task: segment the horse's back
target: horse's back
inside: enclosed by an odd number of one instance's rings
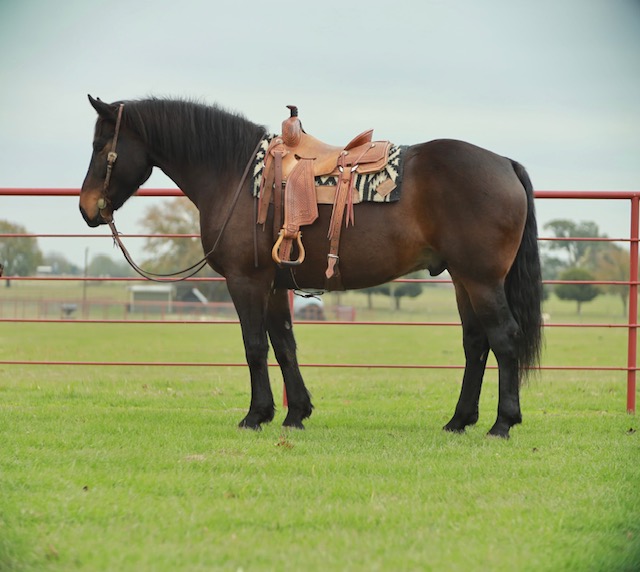
[[[472,195],[478,188],[494,187],[496,192],[503,192],[510,194],[521,186],[510,159],[470,143],[453,139],[437,139],[428,142],[411,146],[407,151],[405,162],[405,174],[414,180],[428,183],[430,187],[455,186],[457,195],[459,193]]]

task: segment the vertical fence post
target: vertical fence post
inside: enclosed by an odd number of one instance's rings
[[[631,198],[630,263],[629,306],[627,377],[627,412],[634,415],[636,408],[636,377],[637,355],[638,285],[638,270],[640,211],[640,196],[636,195]]]

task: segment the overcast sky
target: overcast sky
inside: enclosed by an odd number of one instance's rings
[[[640,0],[389,0],[298,2],[279,1],[153,0],[0,0],[0,187],[80,187],[90,158],[95,113],[86,100],[87,92],[108,101],[153,95],[195,98],[234,110],[275,132],[286,115],[286,104],[297,104],[306,130],[327,142],[341,145],[363,130],[375,127],[375,136],[406,145],[442,137],[463,139],[515,159],[526,166],[537,189],[584,190],[640,190]],[[90,232],[78,213],[77,199],[20,199],[0,196],[0,219],[22,224],[31,232]],[[608,236],[629,236],[628,205],[613,201],[539,201],[537,207],[541,223],[560,217],[595,221]],[[92,255],[103,251],[115,255],[108,238],[83,241],[39,239],[43,252],[58,251],[80,265],[87,245]],[[134,198],[115,215],[121,232],[139,232],[138,223],[153,200]],[[164,175],[154,173],[146,187],[175,187]]]

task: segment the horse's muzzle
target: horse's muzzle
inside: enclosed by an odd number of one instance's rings
[[[85,211],[82,206],[79,207],[83,218],[89,227],[95,228],[101,225],[108,224],[108,221],[103,218],[99,211],[95,218],[90,218]]]

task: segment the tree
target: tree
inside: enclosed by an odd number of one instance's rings
[[[157,273],[175,272],[191,265],[201,259],[204,253],[199,237],[168,237],[159,235],[175,235],[187,234],[198,235],[200,230],[198,209],[185,197],[179,197],[175,199],[147,209],[145,217],[139,224],[150,234],[158,235],[151,238],[146,239],[144,250],[152,256],[144,262],[143,267]],[[229,301],[230,297],[225,284],[220,282],[212,282],[197,286],[210,301]],[[193,286],[181,281],[177,286],[178,297],[182,296],[185,290],[191,290]],[[206,276],[220,276],[207,266],[199,274]]]
[[[608,241],[595,240],[581,241],[570,240],[578,237],[606,239],[606,235],[600,233],[596,223],[588,221],[578,223],[563,219],[557,219],[545,225],[545,229],[551,230],[556,238],[567,238],[567,240],[559,240],[546,243],[542,254],[543,278],[547,280],[553,280],[561,277],[562,272],[570,268],[580,267],[590,272],[596,280],[609,281],[627,281],[630,275],[629,258],[628,251]],[[627,311],[628,289],[627,285],[602,285],[597,288],[602,292],[617,295],[621,299],[624,315]],[[565,250],[568,255],[563,258],[552,257],[549,252]]]
[[[558,284],[555,289],[556,296],[563,300],[572,300],[577,302],[577,313],[581,314],[581,307],[584,302],[589,302],[599,295],[600,291],[594,284]],[[561,280],[574,281],[587,281],[594,280],[594,276],[588,271],[583,268],[573,267],[563,271],[559,277]]]
[[[199,238],[174,238],[161,235],[199,234],[199,213],[195,206],[185,197],[180,197],[173,200],[148,208],[144,219],[140,221],[141,226],[150,234],[158,235],[151,238],[146,239],[144,248],[152,257],[144,263],[155,272],[170,272],[182,268],[203,257],[201,242]]]
[[[615,281],[628,281],[630,278],[630,256],[628,251],[612,243],[608,243],[605,248],[601,248],[587,254],[587,265],[591,268],[596,279],[600,280]],[[629,295],[629,287],[626,285],[620,285],[609,284],[600,286],[602,291],[618,296],[621,300],[623,307],[623,315],[627,315],[627,307]],[[637,280],[637,277],[631,277],[632,280]]]
[[[61,253],[55,251],[46,253],[43,258],[43,264],[51,266],[53,270],[53,274],[74,275],[78,275],[82,272],[81,268],[71,262]]]
[[[550,241],[547,245],[548,250],[565,250],[568,256],[568,267],[574,267],[579,266],[582,259],[588,250],[595,250],[605,243],[590,241],[577,241],[571,239],[580,238],[606,238],[606,235],[601,235],[598,227],[596,223],[591,221],[583,221],[579,223],[565,219],[558,219],[549,222],[544,226],[545,230],[549,230],[553,232],[554,238],[565,238],[568,240],[558,240]]]
[[[94,277],[123,277],[132,276],[134,272],[126,261],[114,261],[112,258],[105,254],[97,254],[91,258],[91,260],[88,265],[87,274]]]
[[[561,272],[566,268],[566,262],[557,258],[551,256],[542,249],[540,253],[542,272],[542,277],[543,281],[550,280],[556,280]],[[550,293],[553,289],[553,286],[548,284],[543,284],[543,300],[548,300]]]
[[[13,275],[20,276],[26,276],[34,274],[38,266],[42,264],[42,254],[38,246],[36,238],[30,237],[0,237],[0,261],[4,266],[4,274],[7,278]],[[0,220],[0,234],[26,234],[27,230],[23,226]]]

